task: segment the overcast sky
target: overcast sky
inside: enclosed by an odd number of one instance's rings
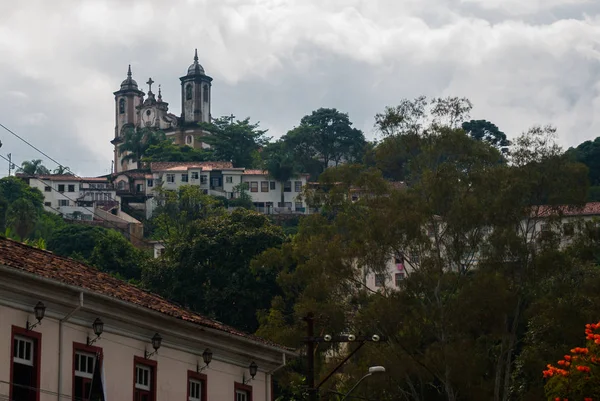
[[[112,156],[110,141],[114,136],[114,92],[126,75],[127,65],[131,63],[134,77],[145,92],[149,76],[162,85],[164,100],[170,103],[170,112],[180,115],[180,76],[185,75],[196,47],[207,74],[213,77],[213,117],[232,113],[240,119],[249,116],[277,138],[298,123],[301,117],[320,107],[334,107],[349,114],[352,121],[370,138],[378,136],[373,128],[374,114],[402,99],[419,96],[467,96],[475,105],[471,118],[491,120],[512,138],[535,123],[557,125],[562,146],[571,146],[600,135],[600,20],[600,1],[594,0],[190,0],[186,1],[114,0],[39,0],[17,1],[0,0],[0,122],[19,134],[80,175],[99,175],[109,172]],[[0,128],[1,154],[12,153],[14,162],[44,157]],[[0,160],[0,176],[7,173],[7,164]],[[48,168],[56,167],[50,160],[44,160]]]

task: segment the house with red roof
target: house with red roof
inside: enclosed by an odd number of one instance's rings
[[[20,401],[86,400],[97,397],[106,400],[130,400],[134,401],[181,400],[202,401],[215,400],[272,401],[272,374],[286,364],[286,358],[297,356],[293,350],[241,331],[191,311],[79,262],[0,237],[0,397]]]

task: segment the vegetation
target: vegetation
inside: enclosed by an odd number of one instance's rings
[[[440,401],[598,399],[597,366],[600,323],[586,326],[587,346],[562,355],[580,340],[579,327],[599,319],[597,307],[600,297],[600,232],[594,220],[564,219],[570,210],[600,196],[600,168],[597,164],[598,138],[564,152],[555,144],[555,128],[537,125],[510,139],[493,122],[470,119],[471,103],[467,98],[406,99],[374,116],[381,139],[367,143],[361,131],[353,128],[349,116],[335,109],[319,109],[301,119],[300,124],[272,143],[251,119],[233,122],[225,118],[201,126],[214,135],[201,139],[212,145],[210,151],[180,147],[150,131],[130,132],[121,148],[134,162],[228,160],[236,166],[266,169],[275,181],[284,182],[306,173],[319,184],[304,191],[309,204],[321,212],[281,223],[245,208],[251,203],[244,187],[237,188],[239,199],[231,200],[204,195],[197,186],[182,186],[177,192],[158,189],[158,207],[149,223],[153,239],[165,242],[165,253],[157,260],[134,248],[118,232],[82,225],[70,225],[42,211],[42,194],[15,178],[0,179],[0,228],[14,237],[35,241],[40,239],[57,254],[78,258],[215,319],[291,347],[302,347],[307,312],[316,312],[316,333],[376,333],[387,336],[387,341],[366,346],[345,364],[344,374],[333,376],[321,389],[322,398],[349,390],[371,365],[385,365],[387,374],[371,377],[354,392],[354,396],[380,400]],[[278,372],[279,396],[287,400],[304,398],[306,378],[303,363],[298,360]],[[386,274],[389,260],[403,260],[407,273],[396,290],[385,286],[375,291],[365,285],[367,276]],[[321,343],[315,353],[318,378],[322,378],[346,355],[347,349]]]
[[[118,146],[119,155],[125,154],[122,160],[137,163],[137,169],[141,169],[143,158],[151,147],[157,145],[166,140],[165,134],[161,131],[148,128],[142,128],[138,129],[134,128],[130,128],[125,131],[123,137],[123,143]]]

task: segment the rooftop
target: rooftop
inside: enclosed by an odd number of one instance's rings
[[[17,173],[16,176],[22,178],[34,178],[42,180],[59,181],[66,181],[89,182],[100,182],[109,183],[108,179],[105,177],[81,177],[73,175],[63,174],[39,175],[29,175],[21,173]]]
[[[231,162],[219,161],[212,161],[208,162],[151,162],[150,167],[151,171],[155,172],[156,171],[179,170],[186,170],[190,168],[217,169],[233,169],[233,166]]]
[[[92,292],[119,300],[179,319],[241,337],[285,350],[290,350],[267,340],[241,331],[183,308],[155,294],[143,290],[75,260],[58,256],[51,252],[32,247],[13,240],[0,237],[0,265],[2,265],[61,283],[85,289]]]
[[[535,216],[542,217],[552,215],[561,214],[564,216],[589,216],[600,215],[600,202],[589,202],[581,206],[571,206],[567,205],[554,207],[546,206],[540,206]]]

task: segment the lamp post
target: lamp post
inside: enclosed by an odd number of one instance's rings
[[[346,399],[352,392],[363,380],[372,375],[375,373],[384,373],[386,369],[382,366],[374,366],[369,368],[369,373],[368,373],[361,378],[344,396],[341,400],[342,401],[346,400]]]

